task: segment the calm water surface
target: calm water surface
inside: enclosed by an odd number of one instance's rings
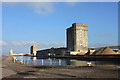
[[[109,61],[85,61],[73,59],[54,59],[56,58],[52,59],[54,58],[50,59],[52,58],[46,59],[38,59],[37,57],[23,56],[15,56],[15,58],[23,62],[23,64],[27,64],[38,65],[70,65],[81,66],[85,66],[88,64],[86,63],[91,63],[93,66],[98,65],[118,65],[118,62],[114,61],[113,62]]]

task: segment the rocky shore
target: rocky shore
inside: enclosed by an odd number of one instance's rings
[[[74,80],[79,79],[95,79],[93,80],[100,79],[107,79],[109,78],[111,80],[115,79],[115,80],[120,78],[119,75],[120,77],[120,67],[115,65],[107,65],[91,66],[92,67],[86,66],[55,66],[49,65],[51,66],[41,65],[28,65],[16,63],[13,63],[12,58],[11,56],[4,56],[0,57],[2,58],[2,67],[1,65],[2,73],[2,80],[13,79],[22,79],[20,78],[25,79],[39,79],[37,80],[42,79],[42,80],[44,79],[48,79],[46,80],[53,79],[57,79],[55,80],[61,79],[59,80],[64,79],[73,79],[71,80],[76,79]]]

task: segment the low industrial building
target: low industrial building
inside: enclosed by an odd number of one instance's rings
[[[38,50],[36,56],[56,56],[54,55],[62,56],[66,55],[67,49],[67,48],[62,47],[60,48],[49,48],[51,49]]]

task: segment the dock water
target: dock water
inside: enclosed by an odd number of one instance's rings
[[[15,63],[13,63],[12,58],[11,56],[3,56],[2,59],[2,73],[3,71],[2,76],[3,79],[10,78],[24,78],[22,79],[29,78],[46,78],[46,80],[52,78],[104,78],[119,79],[120,73],[120,68],[116,66],[111,65],[109,66],[105,65],[107,66],[102,65],[100,66],[94,66],[90,67],[86,66],[70,66],[66,65],[68,66],[63,65],[65,66],[53,65],[30,65]]]

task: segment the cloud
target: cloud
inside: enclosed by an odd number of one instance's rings
[[[10,42],[0,41],[0,45],[3,46],[4,45],[8,45],[17,46],[15,47],[20,46],[27,46],[25,45],[30,46],[31,46],[36,43],[37,44],[40,46],[46,47],[49,46],[58,47],[65,46],[65,43],[63,42],[58,43],[60,42],[42,42],[28,41],[12,41]]]
[[[54,47],[59,47],[63,46],[61,47],[65,46],[65,43],[63,42],[42,42],[28,41],[12,41],[10,42],[0,41],[0,44],[1,46],[6,45],[11,46],[9,45],[17,47],[24,46],[31,46],[36,43],[37,44],[39,44],[37,45],[43,48],[44,46],[44,48],[47,47],[51,47],[49,46]]]
[[[53,4],[50,2],[34,2],[32,3],[27,3],[27,6],[33,9],[35,13],[39,14],[44,15],[50,14],[54,12]]]
[[[94,48],[99,47],[112,46],[117,46],[119,44],[117,42],[111,43],[104,43],[100,42],[102,43],[99,42],[97,43],[92,43],[88,46],[91,47],[96,47]]]
[[[79,3],[77,2],[67,2],[64,4],[66,4],[71,7],[73,7],[77,5]]]
[[[11,41],[10,44],[16,46],[21,46],[28,45],[32,45],[37,42],[33,41]]]
[[[26,5],[23,5],[33,9],[34,13],[36,13],[42,15],[46,15],[51,14],[55,11],[54,10],[53,2],[64,2],[68,5],[73,7],[73,6],[77,5],[77,2],[94,2],[94,1],[98,2],[96,1],[100,2],[103,0],[90,0],[92,1],[84,0],[2,0],[2,2],[25,2],[27,3],[23,3]],[[118,0],[106,0],[107,1],[109,2],[110,1],[118,2]],[[9,4],[12,5],[17,3],[4,3],[7,4]],[[104,3],[105,1],[105,0],[103,1]]]
[[[100,37],[112,37],[112,34],[108,33],[101,33],[99,34],[95,34],[95,36]]]
[[[65,45],[65,43],[63,42],[60,43],[56,42],[49,42],[51,43],[45,42],[41,42],[37,44],[42,47],[64,47]]]
[[[2,47],[2,51],[0,50],[1,53],[3,53],[3,54],[8,54],[10,49],[13,49],[14,53],[29,53],[30,52],[30,48],[34,43],[37,43],[38,45],[39,50],[42,50],[42,49],[48,49],[52,47],[58,48],[57,47],[64,47],[65,46],[65,43],[64,42],[35,42],[35,41],[11,41],[11,42],[0,41],[0,44],[1,46],[0,47]],[[3,44],[7,46],[2,46]],[[1,44],[2,44],[2,45]]]
[[[9,44],[6,42],[1,40],[0,42],[0,46],[3,46]]]
[[[28,41],[14,41],[8,42],[4,41],[0,41],[0,45],[2,46],[2,53],[4,54],[8,54],[10,49],[14,49],[12,50],[16,53],[22,53],[20,52],[25,53],[29,53],[30,51],[30,46],[31,46],[35,43],[37,43],[39,48],[39,50],[46,49],[48,49],[52,47],[58,48],[59,47],[66,47],[65,42],[54,42],[56,41],[52,42],[42,42]],[[107,43],[101,42],[97,43],[90,43],[89,47],[97,48],[97,47],[112,46],[116,46],[119,44],[116,42],[109,42]],[[6,46],[3,46],[4,45]]]
[[[48,15],[48,14],[52,14],[54,11],[53,3],[52,2],[24,2],[24,3],[21,3],[19,4],[19,2],[16,1],[16,2],[11,2],[11,3],[4,3],[4,4],[2,4],[3,6],[13,6],[16,7],[17,5],[21,5],[25,7],[32,9],[33,12],[37,14],[40,14],[40,15]],[[18,2],[16,3],[16,2]]]

